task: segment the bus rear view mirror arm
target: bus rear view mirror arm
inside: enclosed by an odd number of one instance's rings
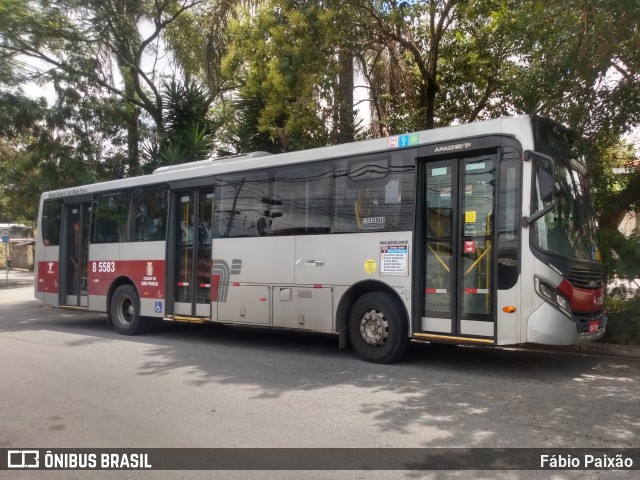
[[[555,202],[553,199],[550,204],[542,210],[536,212],[529,217],[523,217],[523,223],[524,227],[527,227],[550,212],[555,206]]]
[[[554,172],[555,162],[553,158],[547,155],[529,150],[525,152],[525,158],[529,160],[535,159],[535,180],[533,188],[538,201],[534,198],[535,203],[542,202],[543,205],[546,204],[543,208],[534,213],[529,217],[523,217],[523,225],[527,227],[551,211],[555,205],[555,197],[554,193],[555,187],[555,183]]]

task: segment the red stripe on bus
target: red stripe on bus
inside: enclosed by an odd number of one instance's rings
[[[213,302],[217,302],[218,300],[218,294],[219,290],[220,278],[221,276],[218,274],[214,274],[212,275],[211,276],[211,301]]]
[[[107,296],[114,281],[119,278],[125,277],[132,281],[142,298],[165,298],[165,292],[166,288],[165,275],[166,264],[165,260],[95,260],[90,259],[88,263],[87,276],[88,274],[89,295]]]

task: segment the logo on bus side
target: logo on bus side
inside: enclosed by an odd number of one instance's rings
[[[468,143],[454,144],[448,145],[435,148],[434,153],[460,150],[469,148],[473,145],[471,143],[467,142]]]
[[[230,268],[227,262],[221,259],[212,259],[212,271],[211,273],[212,277],[217,277],[217,282],[213,282],[218,284],[217,298],[216,302],[226,302],[230,277],[232,275],[237,275],[241,273],[242,265],[242,259],[233,259]],[[212,294],[215,299],[216,295]]]
[[[305,267],[322,267],[326,264],[324,260],[303,260],[301,264]],[[297,264],[301,262],[298,260]]]

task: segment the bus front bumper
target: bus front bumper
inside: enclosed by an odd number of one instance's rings
[[[527,324],[527,337],[526,342],[547,345],[572,345],[596,340],[604,336],[607,320],[605,313],[586,316],[576,315],[571,319],[549,304],[545,302],[530,315]],[[592,329],[597,326],[597,330]]]

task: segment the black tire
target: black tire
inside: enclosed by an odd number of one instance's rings
[[[131,285],[122,285],[116,289],[111,299],[109,315],[114,328],[120,333],[124,335],[134,335],[143,333],[149,328],[149,319],[145,317],[140,317],[140,303],[138,295],[135,288]]]
[[[397,361],[406,351],[410,342],[408,335],[408,324],[404,310],[399,301],[390,294],[382,292],[372,292],[359,297],[353,305],[350,311],[348,321],[348,332],[351,345],[356,354],[365,361],[382,364]]]

